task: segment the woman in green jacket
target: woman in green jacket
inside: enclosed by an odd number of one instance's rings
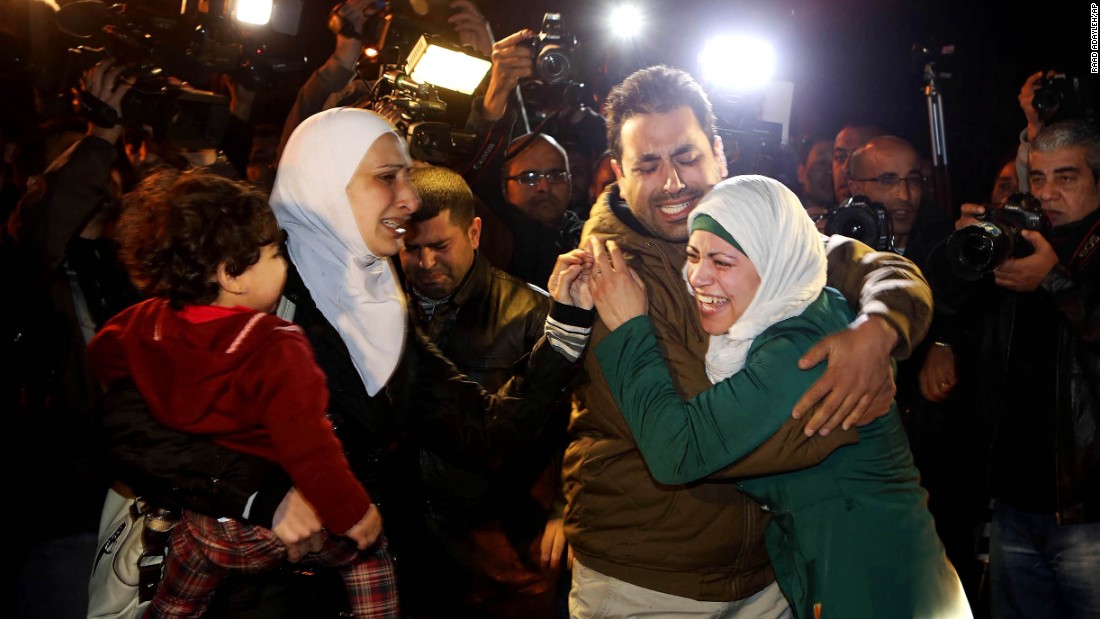
[[[808,371],[797,370],[796,361],[818,340],[851,324],[853,312],[841,295],[825,287],[826,260],[820,235],[793,193],[777,181],[761,176],[741,176],[719,183],[690,215],[691,234],[684,273],[705,330],[712,336],[705,364],[714,387],[685,402],[671,381],[646,311],[645,293],[613,243],[591,247],[595,259],[590,285],[599,315],[613,332],[594,349],[600,365],[656,481],[678,484],[721,475],[721,470],[751,452],[790,419],[793,405],[824,369],[820,366]],[[820,463],[802,470],[737,479],[738,486],[774,515],[765,533],[775,575],[796,617],[820,619],[971,617],[956,571],[948,561],[933,524],[897,411],[892,412],[859,430],[859,442],[828,451],[809,437],[789,448],[813,452]]]

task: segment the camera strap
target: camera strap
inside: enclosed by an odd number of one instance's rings
[[[1080,272],[1085,266],[1095,255],[1100,247],[1100,219],[1097,219],[1090,228],[1083,238],[1070,260],[1069,267],[1072,272]]]

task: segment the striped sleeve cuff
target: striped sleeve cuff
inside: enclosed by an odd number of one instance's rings
[[[550,345],[562,355],[572,362],[577,362],[582,355],[591,335],[594,312],[569,307],[555,304],[546,320],[545,332]],[[563,316],[560,311],[553,311],[559,307],[568,308],[575,311]]]

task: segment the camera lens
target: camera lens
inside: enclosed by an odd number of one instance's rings
[[[567,52],[558,45],[546,45],[538,56],[537,67],[541,79],[548,83],[560,83],[568,81],[571,75],[571,61]]]
[[[1046,122],[1052,118],[1058,111],[1061,105],[1063,97],[1061,92],[1055,88],[1048,85],[1035,91],[1032,103],[1032,105],[1042,122]]]
[[[867,231],[863,221],[853,220],[840,227],[838,233],[849,238],[864,239]]]
[[[864,208],[858,207],[839,208],[826,222],[825,232],[830,235],[837,234],[857,240],[873,247],[877,244],[878,227],[873,214]]]
[[[972,281],[993,270],[1012,254],[1014,243],[1014,231],[996,223],[983,221],[963,227],[949,238],[947,248],[955,274],[963,279]]]

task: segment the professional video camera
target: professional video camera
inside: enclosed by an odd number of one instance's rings
[[[955,232],[949,237],[946,249],[954,274],[962,280],[974,281],[991,272],[1009,258],[1027,257],[1035,249],[1021,237],[1022,230],[1035,230],[1045,235],[1049,233],[1051,225],[1037,198],[1027,193],[1015,193],[1010,196],[1006,204],[1001,208],[987,207],[984,215],[978,223],[968,225]]]
[[[1051,76],[1041,78],[1035,82],[1032,105],[1038,115],[1040,121],[1044,124],[1050,124],[1058,121],[1085,117],[1085,111],[1080,90],[1079,79],[1059,73]]]
[[[478,144],[475,133],[453,128],[452,123],[441,120],[448,112],[448,102],[441,97],[440,89],[446,90],[451,97],[467,97],[472,94],[489,70],[491,62],[469,49],[461,47],[438,35],[421,34],[411,49],[395,55],[402,61],[381,65],[381,76],[370,85],[369,100],[370,106],[385,113],[387,107],[396,108],[401,114],[395,125],[406,134],[411,156],[416,159],[439,165],[455,167],[475,154]]]
[[[782,124],[757,118],[757,109],[761,103],[761,93],[745,93],[717,90],[711,93],[717,124],[717,133],[722,139],[729,175],[761,174],[782,180],[788,175],[783,169]]]
[[[260,17],[248,12],[248,3],[223,0],[149,0],[108,5],[96,0],[81,0],[63,5],[57,14],[60,31],[89,42],[70,50],[71,71],[83,71],[107,57],[127,66],[123,75],[134,82],[122,102],[120,115],[108,106],[83,92],[81,104],[93,122],[103,125],[121,124],[132,127],[151,126],[155,136],[181,148],[212,148],[219,143],[228,119],[228,99],[200,88],[209,86],[217,74],[230,74],[239,84],[254,90],[265,86],[274,74],[305,68],[306,60],[302,55],[273,53],[274,34],[295,35],[301,10],[301,0],[284,0],[267,4],[269,11]],[[238,25],[246,20],[252,24],[267,23],[265,31]],[[76,83],[74,75],[66,83]]]
[[[825,219],[825,234],[837,234],[858,240],[879,251],[894,251],[892,227],[888,213],[882,204],[870,201],[866,196],[856,195],[819,217]]]

